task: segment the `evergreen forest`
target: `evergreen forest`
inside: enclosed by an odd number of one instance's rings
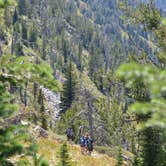
[[[166,166],[166,0],[0,0],[0,166]],[[85,147],[81,147],[80,139],[85,134],[93,143],[93,151],[88,149],[88,141]],[[67,129],[72,129],[72,140],[68,139]]]

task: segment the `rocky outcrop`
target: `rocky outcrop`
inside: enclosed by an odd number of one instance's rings
[[[60,97],[60,93],[55,93],[46,88],[43,87],[41,88],[45,98],[45,104],[46,112],[48,113],[49,117],[50,125],[55,125],[55,122],[59,119],[60,105],[61,102]]]

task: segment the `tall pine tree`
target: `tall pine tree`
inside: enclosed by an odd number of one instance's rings
[[[74,75],[73,65],[71,61],[72,60],[70,60],[67,65],[66,69],[65,70],[65,77],[66,79],[63,85],[63,90],[61,98],[62,103],[61,108],[62,108],[62,112],[64,112],[69,108],[70,108],[75,96],[76,80],[75,73]]]
[[[9,122],[10,124],[9,120],[5,120],[8,118],[10,118],[10,117],[15,110],[17,110],[17,106],[12,104],[10,104],[10,94],[8,93],[6,88],[0,80],[0,119],[2,120],[0,123],[0,162],[1,166],[13,165],[7,160],[7,159],[12,156],[18,153],[20,153],[19,154],[23,152],[23,148],[16,138],[18,138],[18,134],[14,134],[17,129],[18,131],[19,127],[20,126],[14,125],[8,125]]]

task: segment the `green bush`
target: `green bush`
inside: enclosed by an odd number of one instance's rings
[[[23,158],[22,158],[18,161],[16,165],[19,166],[31,166],[31,164],[27,158],[25,157]]]

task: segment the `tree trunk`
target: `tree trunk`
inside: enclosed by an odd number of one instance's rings
[[[25,107],[26,107],[28,103],[27,98],[27,89],[28,83],[26,81],[25,85],[24,94],[24,103]]]

